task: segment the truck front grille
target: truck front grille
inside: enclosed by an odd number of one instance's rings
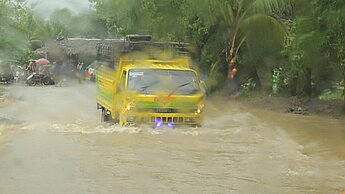
[[[167,108],[155,108],[154,107],[153,112],[158,113],[177,113],[178,112],[177,109]]]
[[[142,109],[138,109],[138,112],[145,113],[145,112],[150,113],[193,113],[197,110],[193,109],[187,110],[182,110],[174,108],[146,108]]]
[[[151,117],[151,122],[155,123],[158,119],[159,120],[166,124],[167,123],[183,123],[183,117]]]
[[[198,118],[194,117],[183,117],[161,116],[152,116],[150,117],[129,117],[127,118],[127,122],[132,123],[154,123],[171,124],[195,124],[198,122]]]
[[[172,123],[175,124],[192,124],[197,122],[196,118],[192,117],[150,117],[150,122],[153,123],[157,123],[157,121],[161,121],[164,124]]]

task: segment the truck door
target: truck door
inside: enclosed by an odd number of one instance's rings
[[[117,85],[116,89],[115,98],[115,107],[117,111],[119,114],[125,105],[125,95],[126,85],[127,71],[122,71],[121,75],[120,80]]]

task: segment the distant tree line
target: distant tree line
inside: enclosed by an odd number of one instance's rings
[[[151,34],[156,40],[188,42],[195,46],[191,53],[202,72],[207,75],[209,88],[213,91],[218,91],[222,89],[224,81],[229,79],[229,72],[233,66],[237,68],[243,91],[254,90],[262,90],[279,95],[308,96],[319,96],[326,91],[332,92],[341,90],[345,91],[345,0],[191,0],[90,0],[95,9],[78,15],[67,9],[56,10],[51,16],[49,20],[43,20],[36,16],[23,0],[0,0],[0,57],[10,57],[23,60],[31,56],[33,50],[42,46],[46,40],[62,37],[107,38],[115,38],[122,37],[128,34]],[[339,93],[339,97],[344,94]]]

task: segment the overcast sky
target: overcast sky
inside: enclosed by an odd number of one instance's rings
[[[90,4],[88,0],[28,0],[28,4],[33,6],[33,8],[37,13],[45,18],[49,18],[49,15],[54,12],[54,10],[58,9],[67,8],[75,12],[75,13],[79,13],[87,10],[90,9]]]

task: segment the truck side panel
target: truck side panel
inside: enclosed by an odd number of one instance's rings
[[[113,69],[106,66],[102,66],[97,69],[96,75],[97,89],[97,95],[96,97],[97,103],[107,110],[113,110],[114,108],[114,96],[116,88],[115,87],[117,79],[116,78],[116,71]]]

